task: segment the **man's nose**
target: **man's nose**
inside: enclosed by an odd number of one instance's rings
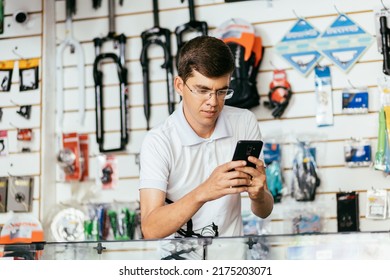
[[[210,90],[208,102],[206,103],[213,105],[219,104],[218,103],[218,96],[216,92],[211,92]]]

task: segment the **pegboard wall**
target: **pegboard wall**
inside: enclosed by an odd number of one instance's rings
[[[30,209],[36,217],[40,217],[41,213],[41,206],[40,208],[42,170],[41,166],[42,146],[42,86],[43,78],[42,80],[43,34],[43,6],[41,0],[36,0],[32,1],[8,1],[4,2],[4,17],[3,32],[0,36],[0,61],[13,61],[12,78],[9,91],[4,91],[0,92],[0,107],[3,113],[0,122],[0,130],[6,131],[7,135],[5,139],[7,143],[5,151],[0,157],[0,177],[4,177],[10,179],[22,176],[31,177],[33,181],[32,204]],[[30,61],[37,58],[39,64],[37,88],[24,91],[21,87],[23,83],[20,73],[22,61]],[[18,132],[23,129],[31,129],[31,141],[24,143],[18,140]],[[0,224],[4,223],[9,216],[5,213],[0,213]],[[16,19],[17,15],[21,16],[23,14],[27,15],[26,21],[18,22]],[[26,106],[30,106],[31,110],[29,116],[23,116],[17,111],[27,113]],[[28,148],[23,151],[23,147]]]
[[[366,219],[366,191],[372,188],[388,189],[388,178],[371,167],[349,168],[345,166],[344,153],[344,142],[352,137],[370,139],[374,155],[377,146],[378,126],[378,112],[380,108],[380,97],[377,80],[382,74],[382,55],[377,51],[376,40],[346,74],[325,57],[319,64],[330,66],[332,78],[334,126],[317,127],[316,120],[314,73],[304,76],[294,69],[275,52],[275,46],[291,28],[299,16],[304,18],[322,32],[333,22],[340,12],[345,13],[371,35],[375,36],[374,9],[381,1],[348,0],[336,1],[320,1],[314,5],[308,0],[289,1],[285,0],[249,1],[226,3],[221,0],[196,0],[196,19],[207,22],[211,32],[222,23],[231,18],[242,18],[251,23],[262,38],[265,48],[264,57],[257,78],[257,85],[262,102],[268,99],[268,92],[274,69],[285,69],[293,92],[290,103],[282,117],[275,121],[270,110],[261,105],[251,110],[256,114],[264,139],[278,137],[282,147],[282,164],[286,188],[290,187],[292,176],[292,162],[294,154],[294,141],[298,135],[312,135],[321,177],[321,185],[317,190],[316,201],[299,203],[288,197],[283,197],[269,218],[272,235],[291,232],[291,217],[287,214],[293,209],[317,209],[325,218],[323,232],[337,232],[336,193],[340,191],[357,191],[360,196],[360,231],[388,230],[390,226],[389,219],[381,220]],[[78,120],[78,83],[77,55],[64,51],[64,112],[63,131],[89,134],[90,181],[80,184],[64,183],[57,177],[55,197],[48,198],[60,203],[75,197],[82,201],[86,196],[89,200],[106,202],[119,201],[136,201],[138,197],[138,183],[139,169],[136,160],[143,138],[147,132],[143,106],[143,81],[140,60],[142,45],[140,34],[154,25],[152,0],[136,1],[124,0],[122,7],[116,0],[116,33],[126,35],[126,66],[128,70],[129,114],[129,143],[125,151],[115,154],[118,162],[118,183],[115,189],[103,190],[93,187],[98,168],[97,158],[99,154],[95,131],[95,96],[92,70],[95,57],[93,38],[108,35],[108,0],[103,0],[100,8],[94,9],[91,1],[77,1],[77,9],[73,19],[73,37],[81,43],[84,52],[86,111],[85,124],[80,124]],[[41,118],[42,105],[39,91],[34,91],[32,103],[34,112],[30,122],[38,140],[36,148],[29,154],[19,153],[13,150],[8,158],[1,158],[1,175],[27,173],[36,177],[33,212],[39,215],[39,178],[46,175],[37,164],[41,159],[40,150],[49,148],[39,141],[40,128],[47,120]],[[29,1],[33,19],[37,21],[36,29],[13,28],[5,31],[0,38],[1,59],[20,59],[12,51],[17,45],[19,54],[25,57],[42,57],[41,38],[46,35],[41,26],[42,10],[41,1]],[[156,47],[149,50],[150,64],[151,111],[150,126],[155,126],[168,116],[165,70],[160,67],[163,62],[163,51]],[[106,143],[115,147],[120,132],[118,83],[115,65],[108,62],[103,65],[104,78]],[[176,40],[173,32],[177,26],[189,22],[188,3],[177,0],[159,1],[160,26],[171,30],[172,56],[176,55]],[[342,112],[341,101],[342,90],[352,86],[369,88],[369,109],[367,114],[349,115]],[[1,106],[6,109],[0,128],[9,130],[10,137],[16,133],[11,121],[16,127],[25,125],[16,121],[17,116],[11,116],[18,107],[11,103],[24,104],[27,100],[25,95],[17,92],[17,81],[14,80],[11,93],[1,94]],[[55,1],[55,11],[44,10],[45,13],[55,13],[55,39],[57,47],[65,37],[65,1]],[[5,22],[12,21],[11,3],[6,10]],[[243,211],[249,210],[249,200],[244,195],[242,199]],[[108,44],[104,51],[114,50],[112,44]],[[52,65],[55,70],[55,58],[51,56]]]

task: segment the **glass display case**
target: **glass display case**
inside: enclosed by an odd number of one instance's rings
[[[0,245],[0,254],[1,258],[22,259],[65,260],[155,260],[168,259],[227,260],[243,259],[252,260],[271,260],[288,259],[301,260],[334,259],[338,260],[345,259],[353,260],[364,259],[390,259],[390,232],[355,232],[353,233],[330,233],[324,234],[249,236],[226,238],[221,237],[209,238],[194,238],[122,241],[92,241],[60,243],[56,242],[48,242],[28,244],[6,244]]]

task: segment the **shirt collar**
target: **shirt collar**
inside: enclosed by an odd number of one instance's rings
[[[210,141],[232,136],[232,129],[226,118],[226,115],[223,109],[217,120],[216,126],[214,131],[210,138],[206,139],[201,137],[197,135],[188,123],[184,115],[182,102],[180,102],[178,107],[176,111],[174,112],[173,116],[175,120],[175,126],[178,132],[178,135],[183,146],[189,146],[199,144],[203,142]]]

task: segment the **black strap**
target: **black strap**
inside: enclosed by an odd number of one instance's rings
[[[187,220],[187,230],[185,230],[181,228],[177,231],[178,234],[184,237],[202,237],[201,235],[194,232],[193,229],[193,225],[192,220],[191,218],[188,222]],[[171,204],[174,202],[167,198],[165,200],[167,204]]]

